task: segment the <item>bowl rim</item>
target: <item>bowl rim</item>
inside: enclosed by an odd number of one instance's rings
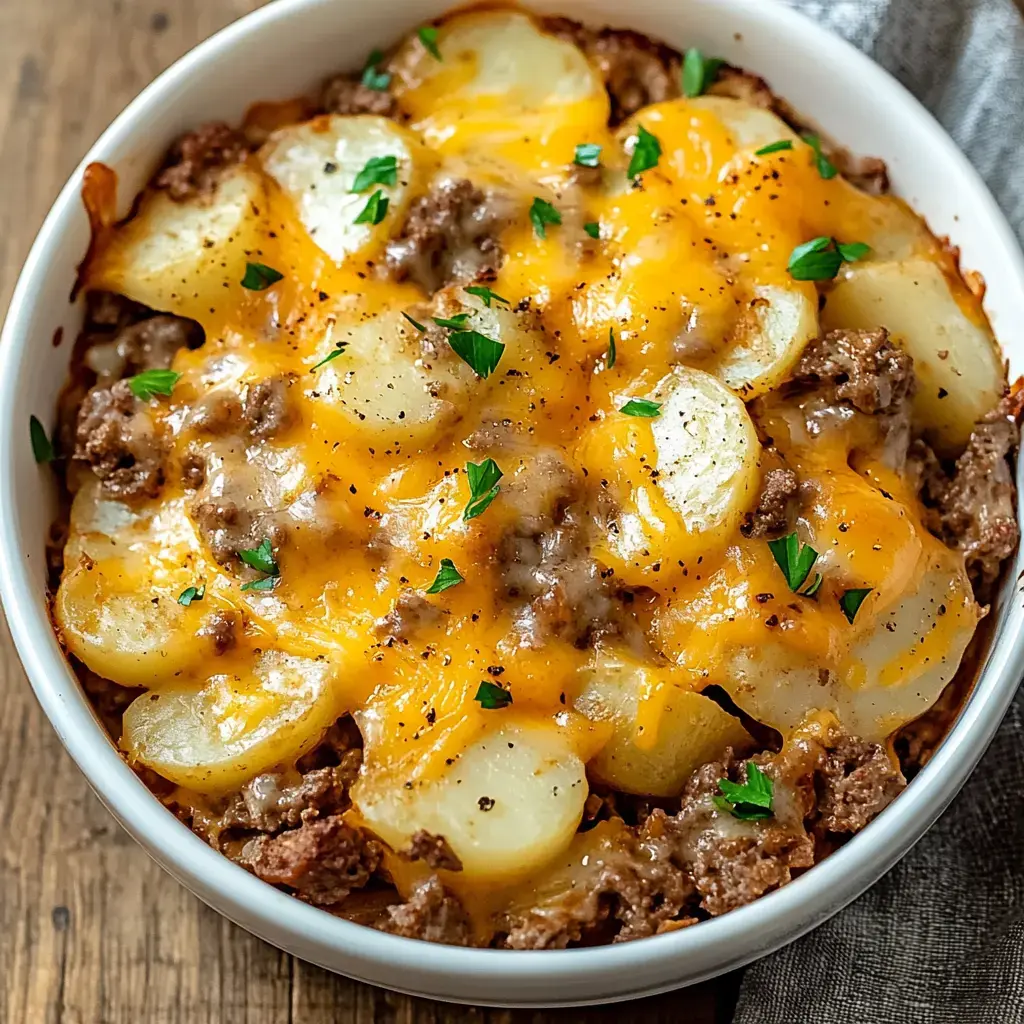
[[[918,839],[953,799],[990,742],[1016,690],[1022,657],[1024,611],[1006,597],[978,680],[955,725],[928,764],[890,809],[828,858],[782,888],[726,915],[644,941],[571,950],[511,951],[449,947],[398,937],[340,919],[274,889],[205,844],[163,807],[119,757],[101,725],[67,696],[73,678],[53,639],[51,625],[31,577],[21,543],[14,480],[15,448],[22,436],[12,418],[21,365],[29,358],[28,329],[37,281],[47,278],[47,255],[58,242],[78,204],[83,167],[139,132],[147,114],[196,69],[224,50],[244,45],[249,34],[331,4],[335,0],[279,0],[244,16],[198,45],[166,70],[131,102],[93,145],[57,197],[37,235],[14,290],[0,342],[0,592],[14,642],[35,694],[67,750],[108,808],[142,846],[191,891],[243,926],[308,947],[310,943],[324,951],[323,966],[332,967],[330,955],[345,954],[366,963],[387,963],[399,978],[407,968],[421,974],[427,960],[435,973],[500,977],[504,984],[541,979],[592,978],[607,972],[633,972],[655,960],[680,961],[700,948],[702,961],[715,960],[702,974],[620,995],[616,999],[636,998],[699,981],[744,964],[809,931],[858,896],[907,852],[906,835]],[[987,219],[983,230],[1001,249],[993,258],[1008,260],[1019,289],[1024,294],[1024,260],[1013,233],[981,178],[937,122],[906,89],[859,50],[783,3],[758,0],[718,0],[722,7],[743,11],[745,16],[781,22],[789,32],[813,39],[824,61],[839,60],[854,66],[868,88],[876,89],[890,106],[891,116],[914,120],[929,134],[933,148],[971,185]],[[514,1005],[550,1006],[550,999]]]

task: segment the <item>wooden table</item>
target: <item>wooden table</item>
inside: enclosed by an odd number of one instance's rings
[[[106,812],[62,748],[32,696],[4,625],[0,623],[0,1019],[8,1024],[280,1024],[338,1021],[422,1024],[439,1022],[586,1021],[685,1021],[703,1024],[729,1019],[734,981],[621,1007],[584,1011],[511,1012],[465,1009],[395,995],[341,978],[283,954],[219,917],[153,864]],[[108,123],[152,78],[197,42],[259,5],[256,0],[0,0],[0,180],[5,188],[0,204],[0,309],[6,307],[21,264],[42,219],[69,173]]]

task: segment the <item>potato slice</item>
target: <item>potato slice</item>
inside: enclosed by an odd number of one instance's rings
[[[272,135],[259,153],[265,171],[273,177],[294,205],[303,227],[320,249],[338,264],[350,255],[372,243],[381,244],[401,220],[415,172],[414,153],[418,147],[413,137],[387,118],[369,116],[349,117],[330,115],[281,129]],[[351,191],[357,177],[370,162],[390,157],[395,161],[394,184],[375,183],[362,188],[358,194]],[[389,201],[388,211],[379,224],[355,222],[373,194],[380,190]]]
[[[236,309],[242,294],[241,283],[248,257],[260,250],[266,233],[259,212],[265,208],[264,182],[258,172],[242,164],[222,174],[212,194],[177,203],[162,191],[145,192],[138,213],[119,228],[89,271],[89,286],[119,293],[155,309],[202,321],[214,309]]]
[[[699,766],[718,757],[727,746],[743,748],[753,741],[737,719],[723,711],[713,700],[689,689],[671,667],[655,668],[638,662],[626,655],[599,653],[594,663],[582,673],[582,688],[575,702],[576,709],[593,721],[611,721],[615,727],[611,739],[588,764],[589,773],[619,790],[642,795],[669,797],[678,795],[690,774]]]
[[[239,788],[246,780],[280,763],[290,763],[316,744],[341,711],[335,687],[335,671],[328,661],[301,658],[276,651],[263,652],[249,676],[214,675],[200,689],[176,689],[142,695],[125,711],[122,745],[132,760],[146,765],[174,783],[203,792],[220,792]]]
[[[737,149],[758,149],[766,145],[783,140],[800,141],[799,136],[780,118],[769,110],[729,97],[710,95],[704,95],[684,101],[691,107],[710,112],[722,122],[728,130]]]
[[[913,357],[919,386],[913,400],[914,422],[944,453],[955,454],[966,444],[974,424],[995,405],[1004,392],[1005,382],[1001,356],[987,324],[969,316],[955,298],[941,269],[930,261],[920,259],[897,263],[871,263],[851,268],[829,293],[821,318],[824,329],[886,327]]]
[[[439,778],[413,784],[408,790],[386,772],[365,774],[352,789],[353,800],[367,825],[395,850],[406,847],[412,835],[420,828],[445,837],[462,862],[465,877],[505,882],[523,877],[567,848],[580,820],[588,791],[584,766],[561,729],[550,723],[512,720],[509,712],[494,712],[504,719],[481,734]]]

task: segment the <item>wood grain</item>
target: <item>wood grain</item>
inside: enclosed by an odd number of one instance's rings
[[[577,1011],[512,1012],[465,1009],[395,995],[340,978],[289,957],[217,916],[156,867],[108,815],[62,748],[30,693],[4,625],[0,623],[0,960],[0,1021],[21,1024],[310,1024],[332,1021],[387,1024],[521,1024],[540,1021],[713,1022],[718,993],[718,1021],[729,1020],[733,983],[708,986],[623,1007]],[[68,174],[111,119],[161,70],[201,39],[260,4],[254,0],[98,0],[3,0],[0,4],[0,130],[0,304],[5,308],[34,234]]]

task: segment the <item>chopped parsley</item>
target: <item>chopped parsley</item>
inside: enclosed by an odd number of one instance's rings
[[[251,549],[241,549],[238,553],[243,562],[258,571],[271,576],[279,576],[279,567],[273,556],[272,546],[269,538],[265,538],[257,548]]]
[[[385,57],[381,50],[375,49],[370,53],[361,78],[361,83],[364,87],[374,91],[383,91],[387,89],[391,80],[391,73],[378,71],[379,66]]]
[[[464,290],[469,294],[479,298],[487,308],[490,308],[492,301],[506,305],[510,305],[510,301],[494,292],[489,288],[485,286],[474,286],[465,287]]]
[[[793,149],[793,144],[791,140],[783,139],[767,145],[759,149],[755,153],[756,156],[762,156],[771,154],[782,151],[788,151]]]
[[[480,684],[474,700],[478,702],[482,709],[489,710],[501,709],[513,703],[511,692],[485,679]]]
[[[164,396],[170,395],[181,374],[175,371],[167,369],[148,369],[128,379],[129,388],[135,397],[143,401],[147,401],[157,395]]]
[[[574,163],[580,166],[587,167],[596,167],[600,166],[600,157],[602,146],[598,144],[588,143],[581,143],[576,146],[575,150]]]
[[[438,326],[455,330],[459,330],[465,327],[469,320],[469,313],[460,313],[448,318],[440,318],[436,317],[432,318]]]
[[[459,572],[451,559],[442,558],[439,570],[431,586],[426,590],[426,594],[437,594],[457,585],[465,580]]]
[[[808,545],[802,545],[795,531],[784,537],[767,542],[774,558],[784,575],[791,591],[798,592],[810,573],[818,557],[818,552]],[[815,592],[820,584],[816,580],[812,587]]]
[[[194,586],[190,586],[183,590],[176,602],[187,608],[194,601],[202,601],[205,595],[205,583],[198,587]]]
[[[368,223],[374,225],[378,224],[385,218],[389,204],[389,199],[384,194],[382,190],[379,189],[371,195],[364,208],[355,219],[354,224]]]
[[[606,362],[607,369],[612,369],[615,365],[617,356],[616,345],[613,328],[609,328],[609,341]]]
[[[658,164],[662,152],[659,140],[642,126],[638,125],[637,139],[633,150],[627,172],[630,179],[634,179],[640,174],[654,167]]]
[[[840,606],[848,622],[852,624],[864,600],[872,592],[873,588],[855,588],[844,591],[839,600]]]
[[[274,589],[280,578],[277,574],[273,576],[269,576],[245,583],[240,589],[243,591],[265,591]]]
[[[717,76],[718,72],[725,62],[719,58],[706,58],[699,49],[691,48],[686,52],[683,64],[682,77],[683,94],[688,98],[694,98],[704,94]]]
[[[839,173],[837,168],[823,153],[820,136],[812,133],[805,133],[802,137],[814,152],[816,166],[821,179],[829,180],[833,178]]]
[[[583,225],[585,233],[593,239],[600,239],[600,226],[598,222],[588,222]]]
[[[423,334],[426,330],[426,327],[422,324],[413,318],[406,312],[402,311],[402,316],[418,331]]]
[[[33,415],[30,418],[30,439],[34,458],[37,464],[51,463],[56,457],[55,449],[42,424],[38,418]]]
[[[242,287],[254,291],[261,291],[265,290],[282,279],[284,275],[275,269],[259,262],[247,262],[245,272],[241,282]]]
[[[480,464],[467,463],[466,471],[471,493],[471,498],[463,513],[463,520],[468,521],[484,512],[499,492],[499,481],[503,477],[503,473],[492,458],[488,458]]]
[[[829,236],[820,236],[796,247],[791,254],[787,268],[794,280],[811,281],[833,280],[844,262],[856,262],[871,252],[870,246],[860,242],[848,243],[839,243]]]
[[[546,228],[547,224],[559,225],[563,222],[560,212],[550,203],[535,196],[529,212],[531,222],[538,237],[546,239]]]
[[[347,342],[340,342],[327,356],[310,368],[310,373],[318,369],[342,355],[348,344]]]
[[[811,585],[802,591],[802,596],[811,597],[815,597],[823,582],[823,577],[821,573],[816,573],[815,578]]]
[[[437,60],[442,61],[443,59],[437,45],[438,29],[432,26],[424,26],[417,29],[417,34],[420,41],[429,54]]]
[[[474,330],[467,331],[455,331],[448,336],[449,346],[482,378],[487,378],[497,367],[505,348],[503,343],[493,340]]]
[[[644,418],[655,418],[660,416],[661,403],[655,402],[645,399],[630,399],[621,407],[619,411],[627,415]]]
[[[382,156],[369,158],[364,166],[357,175],[350,190],[352,194],[365,192],[375,185],[395,186],[397,182],[397,157],[393,155]]]
[[[712,798],[716,806],[741,820],[757,820],[772,817],[773,791],[773,781],[752,761],[746,763],[747,781],[742,784],[734,783],[723,777],[717,783],[722,795]]]

